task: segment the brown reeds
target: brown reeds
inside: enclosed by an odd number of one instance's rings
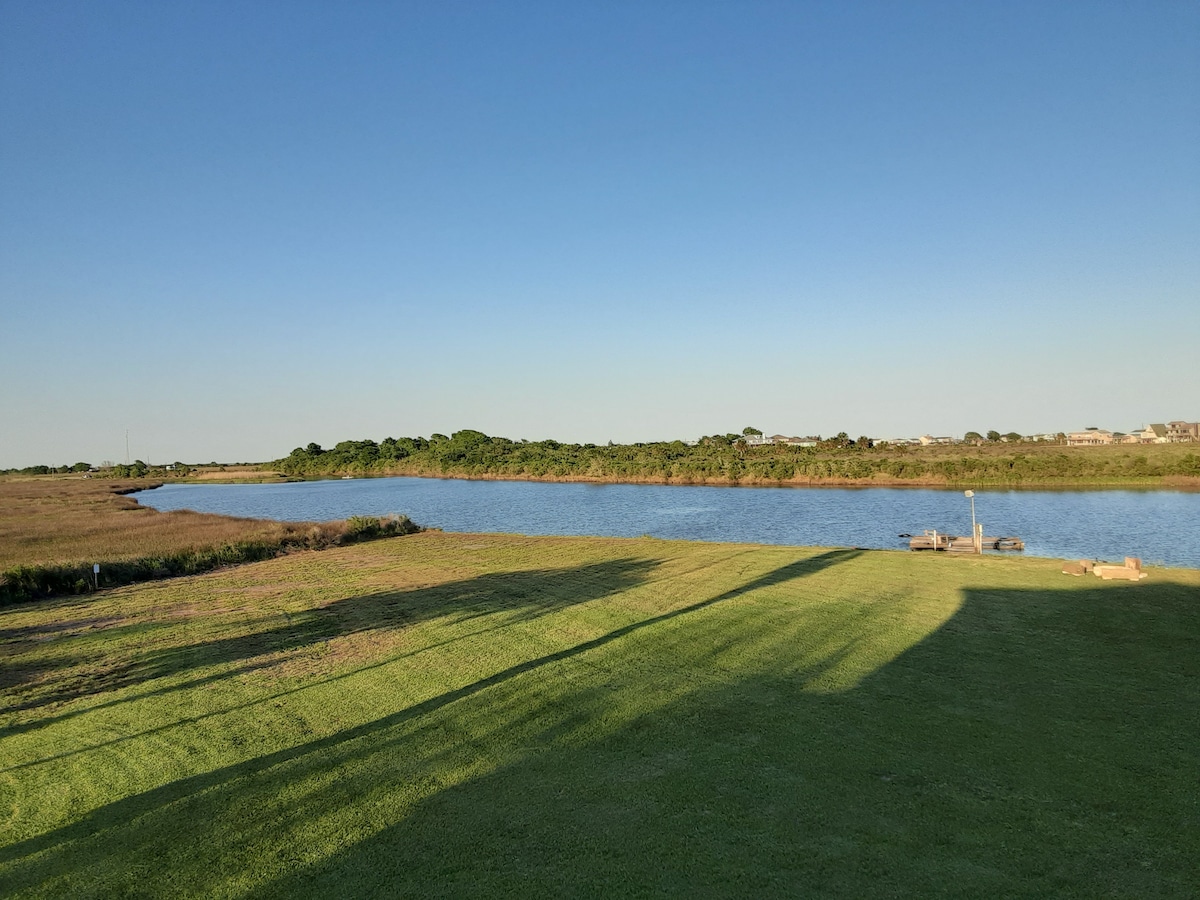
[[[185,511],[162,512],[140,505],[126,493],[154,486],[146,483],[46,476],[0,480],[0,603],[64,593],[82,593],[96,588],[208,570],[219,566],[262,559],[295,549],[318,549],[359,540],[409,533],[420,529],[405,517],[355,517],[345,521],[292,523],[228,517]],[[92,571],[96,563],[101,564],[98,578]]]

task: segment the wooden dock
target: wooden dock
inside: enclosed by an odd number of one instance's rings
[[[972,537],[939,532],[935,530],[925,530],[922,535],[899,535],[909,538],[909,550],[929,550],[962,553],[973,553],[977,551]],[[1025,546],[1023,540],[1014,536],[1005,536],[1001,537],[983,536],[980,541],[982,550],[1023,551]]]

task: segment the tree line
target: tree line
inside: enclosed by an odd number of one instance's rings
[[[447,435],[342,441],[328,450],[313,442],[270,464],[278,471],[296,477],[386,474],[548,479],[657,480],[727,483],[831,481],[852,482],[997,483],[1146,480],[1174,476],[1200,476],[1200,455],[1150,459],[1144,454],[1078,454],[1051,447],[1051,452],[1014,453],[1007,455],[968,451],[952,456],[927,454],[920,448],[874,443],[864,436],[853,440],[844,432],[809,447],[776,444],[752,445],[745,439],[758,430],[749,428],[742,432],[709,435],[692,444],[679,441],[606,445],[514,440],[468,429]]]
[[[1200,478],[1200,455],[1145,447],[1109,448],[1100,453],[1057,446],[1004,443],[997,432],[967,434],[971,446],[927,448],[876,443],[864,436],[852,440],[846,432],[817,440],[814,447],[755,443],[750,439],[763,433],[749,426],[740,432],[708,434],[695,442],[672,441],[606,445],[514,440],[469,429],[443,435],[341,441],[330,449],[313,442],[266,466],[290,477],[322,477],[348,475],[410,475],[614,481],[666,481],[727,484],[748,483],[890,482],[936,484],[1020,484],[1152,482],[1170,477]],[[177,461],[171,469],[139,461],[108,467],[98,475],[123,478],[187,476],[191,467]],[[94,468],[83,462],[66,467],[41,466],[4,470],[0,474],[38,475],[86,472]]]
[[[20,468],[0,469],[0,475],[38,475],[73,474],[95,472],[107,477],[128,478],[137,478],[149,476],[162,477],[168,475],[182,476],[190,472],[193,468],[179,461],[169,467],[165,465],[151,465],[139,459],[132,463],[108,465],[99,468],[87,462],[78,462],[74,464],[61,466],[37,465]]]

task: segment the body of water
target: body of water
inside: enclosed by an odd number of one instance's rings
[[[897,535],[931,529],[969,536],[972,510],[961,491],[901,488],[755,488],[478,481],[397,477],[247,485],[173,484],[135,495],[140,503],[162,510],[188,509],[227,515],[293,521],[343,519],[353,515],[404,514],[422,525],[458,532],[495,532],[546,535],[654,536],[659,538],[814,546],[907,547]],[[1026,555],[1114,560],[1137,555],[1149,564],[1200,568],[1200,493],[1167,491],[996,491],[976,492],[976,515],[988,536],[1017,535],[1026,541]]]

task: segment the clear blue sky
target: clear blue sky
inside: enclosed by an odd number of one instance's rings
[[[754,425],[770,432],[887,436],[1134,426],[1200,415],[1200,7],[1196,2],[799,2],[53,3],[0,1],[0,467],[124,459],[127,427],[133,456],[155,461],[267,460],[307,443],[476,429],[513,438],[603,442],[689,438]]]

